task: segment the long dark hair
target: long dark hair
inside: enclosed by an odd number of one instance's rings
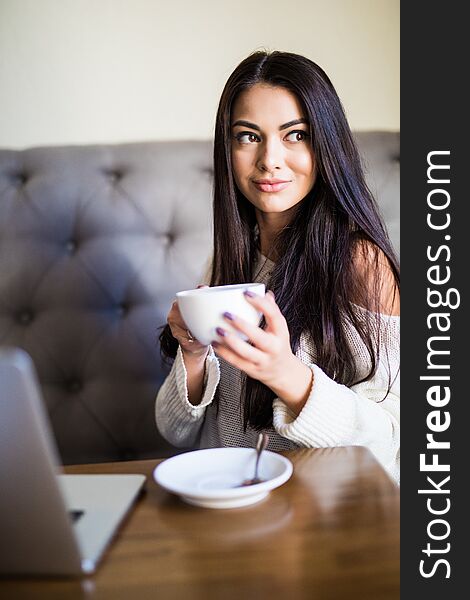
[[[388,261],[397,292],[399,288],[399,270],[398,263],[374,199],[366,184],[360,158],[340,100],[329,78],[319,66],[305,57],[291,53],[257,51],[243,60],[229,77],[222,94],[217,112],[214,143],[214,196],[213,203],[214,241],[211,286],[251,281],[258,254],[255,211],[252,205],[239,191],[234,180],[231,161],[231,117],[233,105],[240,93],[259,82],[288,90],[298,98],[310,126],[310,137],[317,167],[317,177],[312,190],[297,206],[291,222],[279,235],[276,242],[277,260],[268,285],[275,295],[276,301],[288,324],[293,353],[299,346],[301,334],[309,336],[315,349],[315,362],[334,380],[348,386],[367,380],[375,374],[379,357],[380,335],[378,324],[380,303],[380,282],[378,277],[357,277],[357,252],[364,252],[364,261],[374,273],[379,273],[379,256]],[[260,429],[272,426],[272,404],[275,394],[263,383],[246,376],[243,397],[244,426]],[[358,332],[370,357],[370,367],[367,373],[357,373],[354,357],[347,338],[346,325],[348,321]],[[171,334],[167,327],[161,337],[163,354],[174,355],[176,347],[170,340]],[[370,318],[365,318],[355,305],[366,308]],[[375,282],[371,290],[370,281]]]

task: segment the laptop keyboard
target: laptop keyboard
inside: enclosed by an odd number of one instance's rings
[[[73,523],[77,522],[84,514],[84,511],[82,510],[69,510],[69,514],[71,518]]]

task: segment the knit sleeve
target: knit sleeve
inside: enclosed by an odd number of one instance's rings
[[[281,399],[276,399],[273,404],[273,420],[276,431],[281,435],[304,447],[325,447],[355,445],[367,446],[395,480],[399,482],[400,440],[399,417],[400,413],[399,398],[399,317],[389,317],[385,325],[384,343],[376,372],[372,378],[349,388],[336,382],[325,374],[319,366],[313,363],[308,363],[313,372],[313,382],[312,389],[305,405],[297,418]]]
[[[155,404],[155,415],[157,427],[162,436],[175,447],[189,447],[195,444],[204,419],[206,408],[213,400],[220,378],[219,363],[211,346],[205,362],[204,389],[202,399],[199,405],[192,405],[188,400],[187,374],[182,353],[179,347],[171,370],[158,392]]]

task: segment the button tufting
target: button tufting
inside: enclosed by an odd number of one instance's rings
[[[116,311],[118,316],[121,317],[123,317],[128,313],[129,309],[129,305],[126,303],[122,303],[116,307]]]
[[[116,170],[108,170],[104,172],[108,179],[111,183],[115,183],[122,179],[123,175],[124,174],[120,171]]]
[[[25,173],[18,173],[13,176],[13,182],[19,187],[21,187],[25,185],[29,178],[29,176]]]
[[[71,379],[66,382],[66,386],[65,386],[68,392],[72,393],[76,393],[80,391],[83,387],[83,386],[82,382],[77,379]]]
[[[17,316],[17,320],[20,324],[25,325],[27,325],[31,323],[34,317],[32,310],[26,309],[24,309],[19,312]]]
[[[68,253],[69,252],[71,254],[75,252],[77,244],[76,243],[74,240],[69,240],[66,244],[65,246]]]

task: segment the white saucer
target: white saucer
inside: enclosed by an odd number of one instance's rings
[[[291,461],[277,453],[266,451],[261,455],[258,474],[264,481],[258,484],[237,488],[245,479],[253,478],[256,454],[253,448],[233,448],[229,447],[201,450],[184,453],[165,460],[156,467],[153,474],[155,481],[165,489],[180,496],[186,503],[211,508],[231,508],[251,505],[264,499],[270,491],[286,482],[294,471]]]

